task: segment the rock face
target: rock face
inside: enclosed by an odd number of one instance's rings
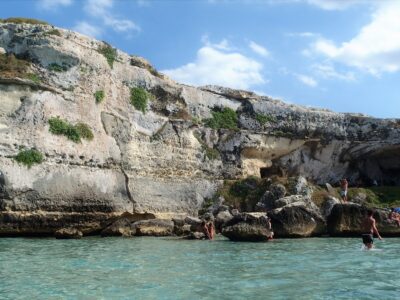
[[[272,237],[272,233],[268,226],[266,217],[264,213],[245,213],[234,217],[222,230],[222,234],[226,237],[233,241],[263,242],[268,241],[269,238]]]
[[[173,222],[169,220],[154,219],[152,220],[144,220],[136,222],[133,225],[136,231],[136,235],[141,236],[167,236],[172,235],[174,228],[174,224]]]
[[[346,204],[337,204],[333,207],[330,215],[328,218],[328,231],[331,236],[359,236],[364,233],[362,227],[362,222],[367,213],[367,208],[358,204],[352,203]],[[382,236],[400,236],[400,229],[397,224],[388,218],[389,213],[387,210],[377,209],[374,214],[377,224],[377,228]]]
[[[83,234],[82,232],[75,228],[62,228],[64,229],[60,229],[55,232],[55,237],[58,239],[78,239],[82,238]]]
[[[276,237],[299,237],[320,236],[326,232],[326,222],[320,214],[318,210],[311,209],[304,204],[304,202],[299,201],[286,205],[281,208],[273,210],[269,215],[271,219],[272,227]]]
[[[245,176],[267,176],[275,174],[303,174],[319,183],[334,182],[345,175],[353,181],[378,179],[383,182],[400,184],[400,120],[381,120],[359,115],[343,114],[291,105],[271,98],[248,92],[213,86],[197,88],[177,83],[159,73],[144,59],[115,50],[116,59],[111,64],[101,53],[101,49],[108,46],[104,43],[67,30],[58,29],[59,35],[52,34],[53,26],[3,23],[0,26],[0,47],[6,56],[13,55],[28,62],[26,73],[0,72],[0,235],[53,235],[58,228],[72,226],[87,234],[102,231],[115,217],[127,212],[134,214],[148,213],[161,218],[189,215],[196,215],[204,200],[212,198],[224,179],[241,178]],[[57,116],[71,124],[86,123],[93,133],[94,138],[76,143],[61,135],[51,134],[48,120]],[[238,117],[238,130],[209,128],[199,121],[212,117],[214,107],[234,109]],[[37,149],[43,156],[43,162],[28,168],[13,159],[22,149]],[[144,112],[131,105],[131,88],[142,88],[152,95]],[[102,102],[96,102],[94,94],[101,90],[105,96]],[[278,187],[274,201],[283,197]],[[301,181],[293,187],[302,190]]]

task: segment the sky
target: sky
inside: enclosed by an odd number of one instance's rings
[[[328,109],[339,112],[361,113],[379,118],[400,118],[400,0],[0,0],[0,18],[17,17],[26,17],[44,20],[58,27],[74,30],[109,43],[125,52],[147,58],[158,70],[179,82],[197,86],[213,84],[252,91],[291,103]]]

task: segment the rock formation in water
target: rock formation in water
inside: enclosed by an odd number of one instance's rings
[[[39,24],[0,23],[0,235],[51,234],[62,227],[75,226],[85,235],[98,233],[111,224],[110,220],[124,213],[141,216],[169,219],[177,216],[196,215],[206,198],[212,198],[224,179],[236,179],[248,176],[265,177],[276,174],[289,176],[300,174],[318,183],[335,182],[345,175],[352,182],[378,180],[383,183],[400,184],[400,120],[371,118],[363,115],[335,113],[327,110],[313,109],[290,104],[250,92],[214,86],[194,87],[177,83],[159,73],[144,59],[124,53],[103,42],[95,40],[74,32]],[[158,225],[144,223],[118,235],[129,234],[149,225],[153,231]],[[281,212],[294,220],[306,218],[286,208]],[[170,224],[162,230],[172,230]],[[279,230],[289,230],[283,224]]]

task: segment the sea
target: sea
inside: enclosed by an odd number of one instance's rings
[[[389,238],[377,242],[374,250],[364,250],[360,238],[325,238],[279,239],[263,243],[232,242],[219,236],[214,241],[193,241],[167,237],[102,238],[90,237],[79,240],[58,240],[51,238],[0,238],[0,299],[247,299],[400,299],[400,238]]]

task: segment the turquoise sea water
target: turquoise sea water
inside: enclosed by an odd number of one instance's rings
[[[361,239],[337,238],[284,239],[266,243],[236,243],[220,238],[214,241],[186,241],[173,238],[102,238],[95,237],[79,240],[32,239],[26,238],[0,238],[0,299],[249,299],[400,299],[400,239],[387,239],[383,242],[377,241],[377,251],[361,251]]]

